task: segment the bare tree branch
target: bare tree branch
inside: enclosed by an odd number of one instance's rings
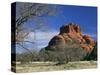
[[[23,43],[27,43],[34,44],[35,43],[34,40],[30,41],[26,40],[26,37],[30,35],[31,32],[34,32],[34,34],[36,30],[41,29],[46,26],[44,23],[45,20],[38,20],[37,17],[39,18],[43,16],[47,16],[51,15],[49,16],[53,15],[53,13],[55,9],[55,8],[50,6],[46,4],[31,3],[18,3],[16,7],[17,11],[16,12],[16,44],[20,46],[24,49],[32,54],[32,52],[26,47],[24,47]],[[23,23],[25,23],[31,19],[34,20],[35,23],[37,23],[37,25],[33,25],[36,27],[32,27],[28,28],[24,26],[26,25]],[[46,29],[48,28],[43,28]],[[34,37],[35,39],[35,36]]]
[[[22,45],[23,44],[17,43],[18,45],[27,51],[31,54],[33,53],[30,51],[31,50],[27,48]]]

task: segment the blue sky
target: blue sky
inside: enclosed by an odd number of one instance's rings
[[[47,46],[48,43],[53,36],[58,34],[59,33],[59,29],[62,25],[67,24],[71,22],[75,23],[79,25],[83,34],[88,34],[95,40],[97,40],[97,8],[95,7],[78,6],[65,5],[53,5],[51,6],[56,6],[57,12],[55,14],[57,15],[53,16],[44,16],[36,18],[39,20],[43,20],[44,22],[44,24],[46,24],[48,28],[47,30],[49,31],[45,32],[39,31],[37,29],[36,34],[37,39],[34,41],[36,41],[35,46],[39,49],[43,48],[43,47]],[[32,20],[27,21],[24,25],[28,27],[29,28],[31,28],[35,26],[36,24],[34,20],[35,19],[30,19]],[[32,33],[30,34],[28,39],[31,40],[32,40],[32,39],[34,35],[34,33]],[[31,45],[26,45],[31,47],[33,46]],[[20,50],[19,46],[18,49]]]

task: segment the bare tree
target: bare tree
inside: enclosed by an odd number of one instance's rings
[[[16,29],[15,27],[16,31],[16,44],[20,46],[24,49],[31,53],[32,55],[32,52],[26,47],[23,45],[26,43],[34,44],[34,40],[30,41],[29,40],[25,40],[27,36],[30,36],[28,35],[32,32],[34,32],[35,35],[35,31],[39,29],[40,29],[44,30],[48,28],[44,28],[47,26],[44,24],[44,20],[43,19],[39,20],[37,19],[42,17],[45,16],[50,16],[55,15],[56,7],[57,6],[53,6],[53,7],[50,5],[45,4],[33,3],[16,3]],[[25,23],[29,21],[30,19],[35,20],[33,21],[37,23],[38,24],[33,26],[35,27],[30,28],[32,27],[29,28],[25,27]],[[35,36],[34,37],[35,39]]]

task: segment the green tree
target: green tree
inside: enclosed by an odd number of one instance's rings
[[[96,43],[93,49],[90,53],[88,53],[84,59],[85,60],[97,60],[97,43]]]

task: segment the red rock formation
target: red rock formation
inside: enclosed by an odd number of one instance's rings
[[[68,43],[68,42],[72,42],[73,40],[78,43],[80,44],[80,45],[85,51],[90,52],[91,52],[91,49],[92,51],[94,44],[95,46],[95,41],[88,35],[83,35],[81,32],[79,25],[72,23],[68,23],[70,24],[65,25],[60,28],[60,33],[52,38],[49,43],[48,46],[50,48],[55,48],[57,46],[61,46]]]

